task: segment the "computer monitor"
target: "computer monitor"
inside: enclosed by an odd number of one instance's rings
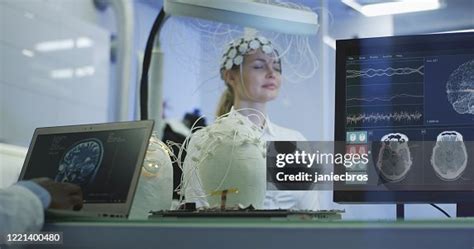
[[[368,152],[371,162],[358,168],[334,168],[338,172],[350,171],[368,175],[368,181],[364,183],[356,182],[335,182],[334,201],[344,203],[463,203],[474,204],[474,147],[471,143],[474,139],[474,33],[458,33],[421,35],[343,40],[338,40],[336,44],[336,94],[335,117],[335,141],[346,141],[345,146],[337,147],[336,150]],[[391,157],[383,147],[391,143],[396,144],[391,153],[398,151],[394,157],[398,161],[385,165],[379,162]]]
[[[83,211],[101,215],[112,215],[127,216],[131,208],[147,148],[154,124],[152,120],[135,121],[93,124],[87,124],[37,128],[34,132],[28,152],[20,175],[19,180],[26,180],[43,177],[47,177],[59,182],[73,183],[81,187],[83,195]]]

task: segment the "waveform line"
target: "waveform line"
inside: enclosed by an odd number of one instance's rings
[[[371,122],[376,123],[382,121],[394,121],[399,122],[403,120],[403,121],[407,122],[414,121],[418,121],[421,119],[422,115],[421,113],[416,111],[413,113],[402,111],[403,112],[398,112],[386,114],[382,113],[373,113],[367,114],[363,113],[354,115],[350,115],[346,117],[346,124],[350,125],[352,124],[356,124],[361,122],[365,123],[367,122]]]
[[[396,95],[388,97],[381,97],[363,98],[349,98],[345,101],[363,101],[367,102],[380,101],[385,101],[383,102],[391,101],[396,98],[409,97],[418,98],[422,98],[425,96],[421,95],[402,94],[397,94],[399,95]]]
[[[417,68],[404,67],[402,68],[395,68],[389,67],[385,69],[375,69],[371,68],[366,70],[347,70],[347,74],[346,78],[349,79],[361,77],[372,78],[378,76],[388,76],[390,77],[394,75],[407,75],[417,73],[421,75],[425,74],[421,71],[424,67],[424,65],[421,66]]]

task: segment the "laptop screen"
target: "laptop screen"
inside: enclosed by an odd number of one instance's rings
[[[125,203],[132,183],[138,160],[141,165],[144,141],[148,141],[150,132],[148,128],[142,128],[107,130],[103,131],[74,132],[51,134],[38,134],[32,143],[29,159],[24,168],[23,180],[39,177],[48,177],[59,182],[69,182],[81,186],[83,193],[84,203]]]

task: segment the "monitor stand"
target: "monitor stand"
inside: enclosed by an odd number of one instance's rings
[[[457,204],[456,215],[458,217],[474,217],[474,204],[467,204],[459,203]],[[396,204],[396,216],[397,220],[404,220],[404,213],[405,215],[404,208],[404,204]]]
[[[396,207],[396,219],[399,220],[404,220],[404,216],[405,212],[404,211],[404,204],[398,204],[397,202]]]
[[[459,217],[474,217],[474,204],[457,203],[456,216]]]

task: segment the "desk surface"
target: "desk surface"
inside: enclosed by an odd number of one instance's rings
[[[381,248],[386,249],[453,248],[474,249],[474,219],[454,219],[419,221],[299,221],[256,219],[202,219],[198,218],[184,219],[173,219],[138,221],[100,220],[87,220],[71,222],[51,222],[46,224],[44,230],[62,232],[64,240],[62,248],[182,248],[273,248],[292,248],[296,247],[319,248]],[[36,245],[28,248],[59,248],[57,247]]]

